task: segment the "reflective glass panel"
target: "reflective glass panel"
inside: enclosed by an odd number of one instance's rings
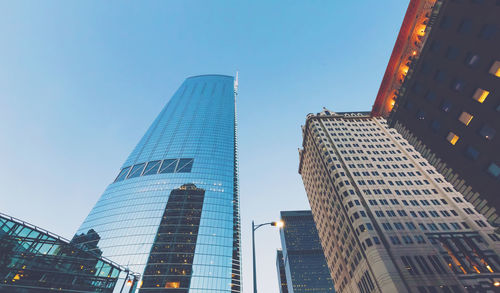
[[[176,170],[177,173],[187,173],[191,172],[191,170],[193,163],[193,159],[180,159]]]
[[[168,159],[164,160],[160,170],[160,173],[174,173],[176,167],[178,162],[178,159]]]
[[[161,161],[157,160],[159,161],[154,161],[148,162],[148,163],[143,174],[143,176],[146,175],[150,175],[157,174],[160,166],[161,165]]]
[[[145,163],[140,163],[142,164],[138,164],[134,166],[133,165],[132,171],[131,169],[130,173],[127,178],[131,178],[138,177],[141,175],[143,168],[144,170]]]
[[[115,182],[121,181],[125,179],[130,169],[130,167],[125,167],[127,168],[123,168],[115,180]]]

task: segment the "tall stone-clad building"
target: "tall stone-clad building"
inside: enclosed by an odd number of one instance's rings
[[[390,126],[395,128],[410,143],[460,192],[495,226],[500,226],[500,121],[500,1],[493,0],[411,0],[379,90],[372,112],[374,116],[386,117]]]
[[[282,247],[282,256],[288,292],[292,293],[321,292],[321,293],[334,292],[334,285],[327,266],[324,253],[320,242],[312,214],[310,210],[303,210],[299,211],[281,211],[281,219],[285,224],[280,232]]]
[[[277,250],[276,260],[277,272],[278,279],[279,283],[279,292],[282,293],[288,293],[288,286],[286,278],[285,266],[283,257],[283,253],[282,250]]]
[[[500,239],[486,220],[454,187],[395,130],[388,127],[385,118],[373,117],[368,113],[334,113],[325,109],[321,113],[308,115],[303,130],[303,147],[300,151],[300,170],[321,242],[337,292],[413,292],[417,293],[478,292],[494,292],[494,283],[500,276]]]
[[[117,173],[117,177],[109,185],[79,229],[74,239],[78,240],[81,235],[92,229],[101,236],[98,247],[103,256],[127,266],[142,275],[140,292],[241,292],[240,275],[240,228],[235,103],[237,84],[233,77],[220,75],[203,75],[187,78],[158,116]]]

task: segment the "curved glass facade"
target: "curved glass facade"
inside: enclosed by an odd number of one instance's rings
[[[220,75],[204,75],[187,78],[155,120],[118,172],[117,176],[105,191],[77,232],[76,238],[92,229],[101,237],[99,248],[104,256],[142,274],[143,282],[140,291],[151,292],[161,289],[171,292],[240,292],[240,233],[236,146],[235,85],[233,77]]]

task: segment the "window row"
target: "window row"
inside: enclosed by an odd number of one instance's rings
[[[133,178],[141,176],[158,174],[171,173],[190,173],[193,165],[194,159],[192,158],[180,158],[176,159],[157,160],[144,163],[137,164],[132,166],[124,167],[119,173],[117,177],[114,182],[122,181],[126,179]]]

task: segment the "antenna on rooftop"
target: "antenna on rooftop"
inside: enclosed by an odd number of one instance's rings
[[[235,94],[237,94],[238,88],[238,72],[237,70],[235,79],[234,84],[234,90]]]

